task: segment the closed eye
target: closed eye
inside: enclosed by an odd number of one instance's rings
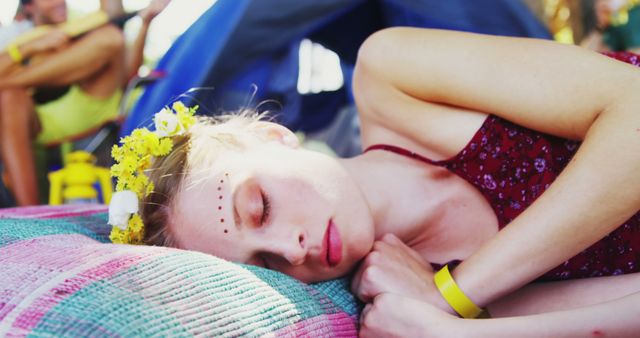
[[[267,194],[261,189],[260,191],[262,202],[262,214],[260,218],[260,224],[261,226],[267,223],[268,223],[270,214],[271,212],[271,205],[270,200]]]

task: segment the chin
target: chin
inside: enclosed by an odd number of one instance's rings
[[[53,18],[53,24],[61,24],[66,22],[67,20],[67,16],[65,15],[66,16],[57,17]]]
[[[307,276],[307,278],[298,278],[294,276],[291,276],[298,279],[305,283],[315,283],[327,281],[347,276],[351,271],[351,269],[348,270],[343,272],[338,272],[332,271],[329,273],[319,273],[315,274],[312,276]]]

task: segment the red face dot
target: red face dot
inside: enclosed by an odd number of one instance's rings
[[[220,191],[221,191],[221,187],[218,187],[217,190]]]
[[[224,197],[221,195],[220,194],[219,199],[222,199]]]
[[[218,210],[221,210],[222,208],[222,206],[218,206]]]
[[[221,218],[220,221],[222,223],[224,223],[224,218]]]
[[[224,233],[228,233],[228,230],[226,229],[224,229]]]

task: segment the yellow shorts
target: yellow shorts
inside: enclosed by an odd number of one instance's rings
[[[66,139],[75,135],[79,135],[92,129],[96,128],[109,121],[115,120],[118,115],[119,104],[123,93],[118,89],[111,97],[103,99],[93,97],[86,94],[78,85],[72,85],[67,94],[56,100],[48,103],[36,106],[36,110],[42,127],[41,131],[37,138],[37,142],[41,144],[48,144],[58,142]]]

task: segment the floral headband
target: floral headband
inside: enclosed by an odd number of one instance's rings
[[[181,135],[188,131],[196,121],[194,114],[198,107],[186,107],[181,101],[173,102],[172,108],[166,107],[154,115],[155,131],[151,131],[146,128],[137,128],[128,136],[121,139],[121,146],[115,145],[112,150],[112,156],[116,162],[111,168],[111,175],[117,179],[116,190],[110,201],[108,223],[113,226],[110,236],[112,243],[135,244],[141,244],[144,237],[144,225],[138,213],[140,200],[151,193],[154,189],[154,185],[149,179],[145,172],[151,165],[153,157],[167,156],[173,148],[172,136]]]

